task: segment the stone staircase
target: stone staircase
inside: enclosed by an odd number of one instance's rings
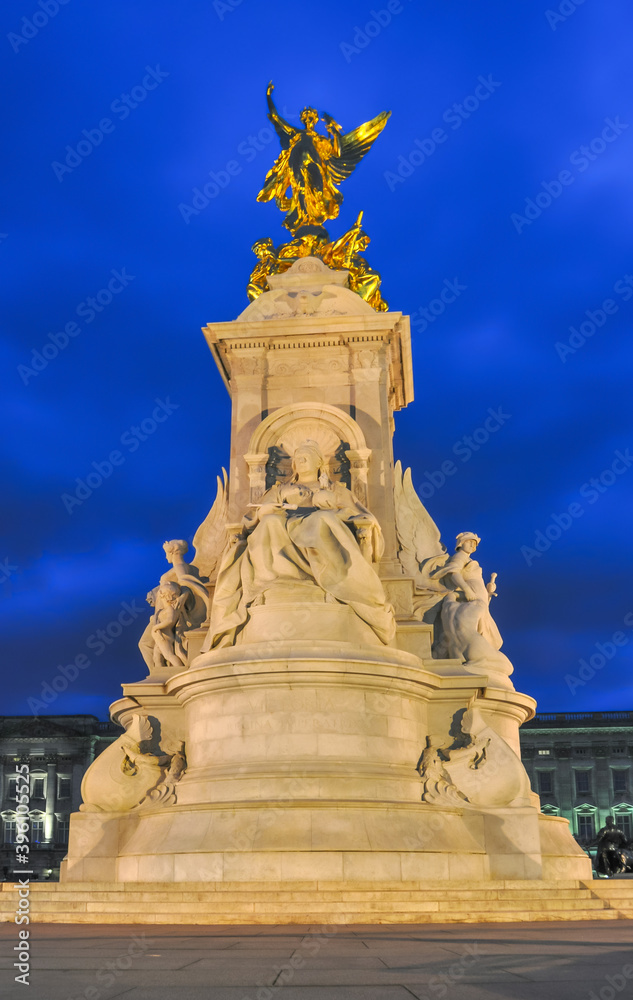
[[[210,924],[367,924],[548,921],[565,920],[633,919],[633,881],[505,881],[480,883],[430,882],[315,882],[129,883],[31,883],[29,899],[31,923]],[[19,898],[11,883],[2,883],[0,895],[0,922],[12,922]]]
[[[604,901],[612,908],[618,910],[621,918],[633,919],[633,879],[628,878],[602,879],[589,883],[595,895]]]

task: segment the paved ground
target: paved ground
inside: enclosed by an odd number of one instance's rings
[[[18,939],[16,925],[0,925],[0,994],[4,1000],[113,1000],[117,996],[133,1000],[288,1000],[508,1000],[629,1000],[633,995],[633,924],[627,921],[473,925],[307,927],[236,927],[31,925],[31,970],[29,991],[14,981],[12,950]]]

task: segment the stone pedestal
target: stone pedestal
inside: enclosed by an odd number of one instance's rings
[[[180,881],[367,881],[589,878],[588,858],[570,839],[566,822],[541,815],[535,795],[516,808],[457,808],[423,804],[416,765],[428,732],[444,732],[448,721],[480,688],[474,677],[458,671],[440,678],[430,664],[402,650],[300,640],[250,644],[200,655],[190,669],[169,679],[164,692],[168,715],[179,718],[189,747],[187,772],[179,783],[177,804],[112,815],[85,812],[74,816],[68,862],[64,875],[67,880]],[[533,710],[533,701],[522,694],[484,690],[481,710],[490,726],[509,743],[518,746],[518,726]],[[113,707],[113,718],[122,719],[141,708],[165,725],[165,716],[143,684],[125,686],[126,697]]]
[[[343,485],[378,520],[385,546],[378,562],[365,564],[394,627],[385,640],[352,607],[309,580],[263,588],[228,645],[211,649],[207,622],[186,635],[187,668],[170,668],[124,687],[124,697],[112,706],[112,716],[127,732],[90,767],[83,785],[85,805],[72,817],[68,857],[62,875],[65,881],[267,883],[277,886],[320,879],[332,885],[452,881],[575,879],[590,877],[590,861],[570,835],[567,822],[543,815],[520,761],[519,726],[534,713],[534,700],[518,692],[493,661],[433,658],[432,647],[438,619],[427,620],[419,596],[420,558],[403,559],[394,490],[397,478],[392,451],[393,413],[412,400],[409,325],[400,313],[376,313],[344,286],[344,272],[331,272],[320,262],[307,257],[282,276],[234,322],[208,325],[204,332],[233,400],[230,477],[225,513],[227,552],[238,533],[240,520],[277,481],[288,482],[290,454],[309,438],[326,457],[325,482]]]

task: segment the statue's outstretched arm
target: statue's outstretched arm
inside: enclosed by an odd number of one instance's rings
[[[272,93],[274,86],[271,80],[268,86],[267,91],[268,117],[276,132],[280,141],[282,149],[286,150],[289,148],[291,140],[298,130],[296,129],[281,117],[275,105],[272,97]]]

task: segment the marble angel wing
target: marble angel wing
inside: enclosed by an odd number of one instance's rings
[[[196,554],[192,562],[198,569],[201,577],[213,580],[217,570],[219,562],[225,546],[225,533],[228,510],[228,475],[223,467],[222,472],[222,479],[217,476],[217,491],[215,500],[207,516],[195,533],[193,543],[196,550]]]
[[[328,162],[328,169],[335,183],[340,183],[350,175],[370,149],[377,137],[382,132],[391,113],[390,111],[381,113],[370,121],[345,134],[340,136],[340,156],[330,158]],[[333,120],[324,115],[324,121]]]
[[[133,744],[139,744],[152,739],[153,733],[153,728],[151,723],[147,717],[136,714],[132,716],[132,722],[126,731],[125,735],[133,740]]]
[[[439,558],[446,558],[446,549],[441,540],[439,529],[420,500],[412,484],[410,468],[403,473],[401,464],[399,460],[395,466],[395,484],[394,489],[396,524],[397,535],[400,546],[399,558],[406,574],[414,578],[417,585],[427,587],[431,584],[431,589],[438,590],[438,584],[428,579],[422,580],[421,571],[423,566],[429,566],[428,560],[433,559],[433,567],[439,563]],[[444,593],[446,588],[441,588]]]

